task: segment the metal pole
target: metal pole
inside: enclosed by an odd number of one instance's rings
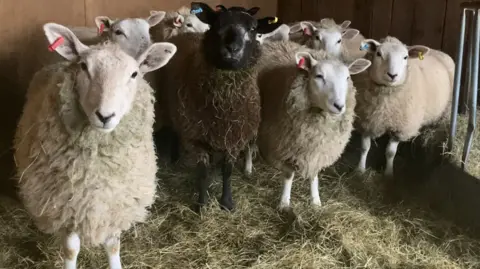
[[[466,9],[462,9],[461,23],[459,37],[457,52],[457,59],[455,70],[454,85],[452,103],[450,131],[450,135],[447,147],[448,147],[448,151],[452,151],[453,147],[453,142],[455,137],[456,131],[458,108],[459,95],[461,83],[462,68],[463,62],[464,47],[465,35],[466,13]]]

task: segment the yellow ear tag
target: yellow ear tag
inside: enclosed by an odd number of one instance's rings
[[[421,61],[422,59],[423,61],[424,57],[422,52],[418,52],[418,57]]]
[[[269,24],[277,23],[278,19],[276,16],[273,20],[269,20],[268,23]]]

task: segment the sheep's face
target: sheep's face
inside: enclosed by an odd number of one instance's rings
[[[329,53],[336,57],[341,56],[342,50],[342,44],[344,40],[348,40],[353,38],[359,34],[359,31],[355,29],[348,29],[344,30],[336,25],[333,27],[324,28],[322,27],[316,28],[312,23],[308,22],[301,22],[300,26],[304,33],[306,35],[311,37],[311,48],[318,50],[324,50]]]
[[[388,36],[388,40],[382,43],[372,39],[367,39],[362,42],[361,49],[365,50],[369,53],[372,60],[372,66],[370,70],[370,76],[373,81],[381,85],[394,86],[402,85],[405,81],[408,74],[408,60],[414,58],[421,58],[429,52],[429,48],[422,46],[414,46],[408,47],[399,41]]]
[[[204,44],[203,49],[207,60],[220,69],[224,69],[233,70],[243,68],[253,60],[259,49],[256,41],[257,27],[257,21],[249,12],[237,8],[225,11],[214,12],[208,5],[201,3],[193,2],[191,8],[193,13],[195,13],[200,20],[210,25],[210,29],[205,34]]]
[[[196,15],[189,15],[185,16],[178,14],[173,23],[176,28],[178,32],[177,31],[178,34],[185,33],[192,33],[194,32],[199,33],[203,33],[210,29],[209,25],[204,23],[198,19]]]
[[[369,67],[371,62],[365,59],[357,59],[348,67],[339,60],[324,60],[318,61],[312,57],[311,53],[305,52],[298,52],[296,55],[297,66],[300,68],[309,72],[307,91],[311,106],[319,108],[332,114],[340,115],[344,113],[346,109],[347,94],[351,84],[350,80],[350,76],[363,71]]]
[[[107,133],[113,131],[123,118],[132,108],[139,81],[145,73],[158,69],[167,63],[176,52],[176,46],[170,43],[156,43],[147,48],[137,59],[132,58],[117,44],[109,42],[96,46],[89,47],[81,43],[75,35],[66,27],[53,23],[46,23],[43,28],[50,43],[54,43],[60,37],[64,37],[64,42],[58,45],[55,51],[78,67],[75,88],[78,94],[79,103],[91,125],[99,130]]]
[[[140,18],[132,18],[122,19],[114,21],[105,16],[96,17],[95,21],[97,25],[98,30],[108,36],[108,39],[115,43],[119,44],[122,49],[128,54],[133,57],[137,57],[145,51],[152,43],[149,29],[162,21],[165,16],[165,12],[161,11],[157,11],[146,19]]]

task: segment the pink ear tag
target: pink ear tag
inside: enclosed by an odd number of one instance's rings
[[[299,68],[304,69],[305,59],[306,58],[301,58],[298,63],[297,66]]]
[[[99,28],[98,33],[100,36],[104,31],[105,25],[102,23]]]
[[[52,44],[48,46],[49,51],[53,52],[54,51],[58,48],[58,46],[62,45],[64,42],[64,38],[61,36],[55,40]]]

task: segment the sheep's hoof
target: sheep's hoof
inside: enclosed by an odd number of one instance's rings
[[[233,211],[234,207],[234,203],[232,198],[226,198],[222,197],[220,201],[220,202],[221,209],[228,211]]]
[[[288,212],[290,209],[290,204],[286,202],[282,202],[278,205],[277,209],[282,212]]]
[[[387,169],[386,171],[385,169],[384,176],[386,178],[393,178],[394,174],[393,176],[393,169]]]
[[[312,207],[317,208],[322,206],[321,200],[319,199],[317,200],[312,200],[311,203]]]
[[[252,171],[250,170],[244,170],[244,175],[246,178],[250,178],[252,174]]]
[[[364,174],[366,172],[366,168],[364,167],[357,167],[356,170],[356,172],[360,174]]]
[[[203,203],[196,203],[194,206],[194,211],[199,214],[201,213],[202,209],[207,204]]]

